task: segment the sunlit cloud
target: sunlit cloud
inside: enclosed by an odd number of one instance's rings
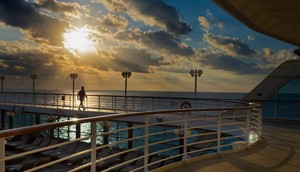
[[[206,32],[207,31],[209,30],[211,26],[210,27],[210,22],[203,16],[199,16],[199,17],[198,19],[200,24]]]
[[[186,22],[180,19],[178,13],[174,7],[167,5],[164,1],[160,0],[153,1],[145,0],[133,0],[129,1],[123,0],[104,0],[103,3],[109,10],[114,11],[121,11],[126,13],[131,16],[134,20],[138,20],[143,22],[148,25],[155,26],[166,30],[171,33],[178,35],[184,34],[188,34],[192,29],[190,25]]]
[[[240,55],[251,56],[257,53],[253,50],[246,44],[242,42],[237,38],[232,38],[220,35],[214,35],[210,33],[206,33],[205,32],[204,39],[207,43],[215,48],[222,50],[229,55],[233,56]]]
[[[69,26],[70,25],[66,22],[38,12],[35,8],[24,0],[17,1],[3,0],[0,3],[0,20],[8,25],[9,25],[23,29],[30,36],[38,42],[44,42],[59,45],[61,45],[63,40],[62,35]]]

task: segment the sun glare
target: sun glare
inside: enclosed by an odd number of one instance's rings
[[[88,52],[95,51],[94,42],[90,40],[90,35],[89,37],[90,31],[90,30],[84,27],[82,28],[76,28],[68,32],[64,33],[64,47],[71,51]]]

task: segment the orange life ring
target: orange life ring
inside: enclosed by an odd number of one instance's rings
[[[181,109],[191,109],[192,108],[191,104],[187,101],[185,101],[181,103]]]

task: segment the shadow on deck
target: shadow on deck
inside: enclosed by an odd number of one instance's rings
[[[286,171],[293,172],[300,171],[300,127],[299,123],[297,124],[286,123],[276,122],[263,122],[262,137],[261,141],[255,146],[247,150],[218,157],[203,160],[183,165],[166,171],[167,172],[183,172],[181,171],[195,172],[206,171],[204,172],[228,171],[232,172],[249,171],[265,172],[266,171]]]

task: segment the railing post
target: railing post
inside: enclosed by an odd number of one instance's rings
[[[250,118],[252,110],[253,109],[249,109],[248,111],[247,109],[246,123],[246,141],[247,145],[249,145],[249,141],[250,127]]]
[[[91,122],[91,135],[92,133],[91,142],[91,163],[92,163],[90,171],[92,172],[96,172],[96,153],[97,155],[96,148],[96,134],[97,136],[96,127],[97,126],[96,122]]]
[[[58,95],[56,95],[56,100],[57,110],[59,106],[59,102]]]
[[[5,146],[6,142],[5,138],[0,138],[0,160],[1,158],[0,163],[0,171],[4,172],[5,170],[5,159],[4,161],[5,155]]]
[[[5,110],[1,110],[1,128],[4,129],[5,129]]]
[[[184,143],[182,160],[185,161],[187,158],[187,146],[188,130],[188,113],[190,112],[184,112]]]
[[[116,107],[117,107],[117,97],[116,96],[114,97],[114,109],[116,114]],[[126,106],[126,105],[125,105]],[[126,108],[126,107],[125,107]]]
[[[220,154],[221,152],[221,115],[220,111],[218,111],[217,116],[217,153]]]
[[[143,102],[144,98],[142,96],[141,100],[141,104],[142,108],[141,106],[141,111],[145,110],[143,109],[144,103]]]
[[[131,140],[133,137],[133,131],[132,126],[133,128],[133,123],[129,122],[127,122],[127,124],[128,128],[131,128],[129,129],[128,130],[128,149],[132,149],[133,147],[133,141]]]
[[[47,95],[45,93],[43,97],[44,97],[44,107],[47,108]]]
[[[101,98],[101,96],[98,96],[98,111],[100,111],[101,106],[100,102]]]
[[[258,118],[257,116],[258,120],[258,127],[257,127],[259,131],[258,134],[258,138],[260,141],[261,137],[262,123],[262,111],[261,106],[258,110]]]
[[[149,146],[149,115],[146,115],[145,118],[145,136],[144,151],[144,172],[148,172],[148,162]]]

